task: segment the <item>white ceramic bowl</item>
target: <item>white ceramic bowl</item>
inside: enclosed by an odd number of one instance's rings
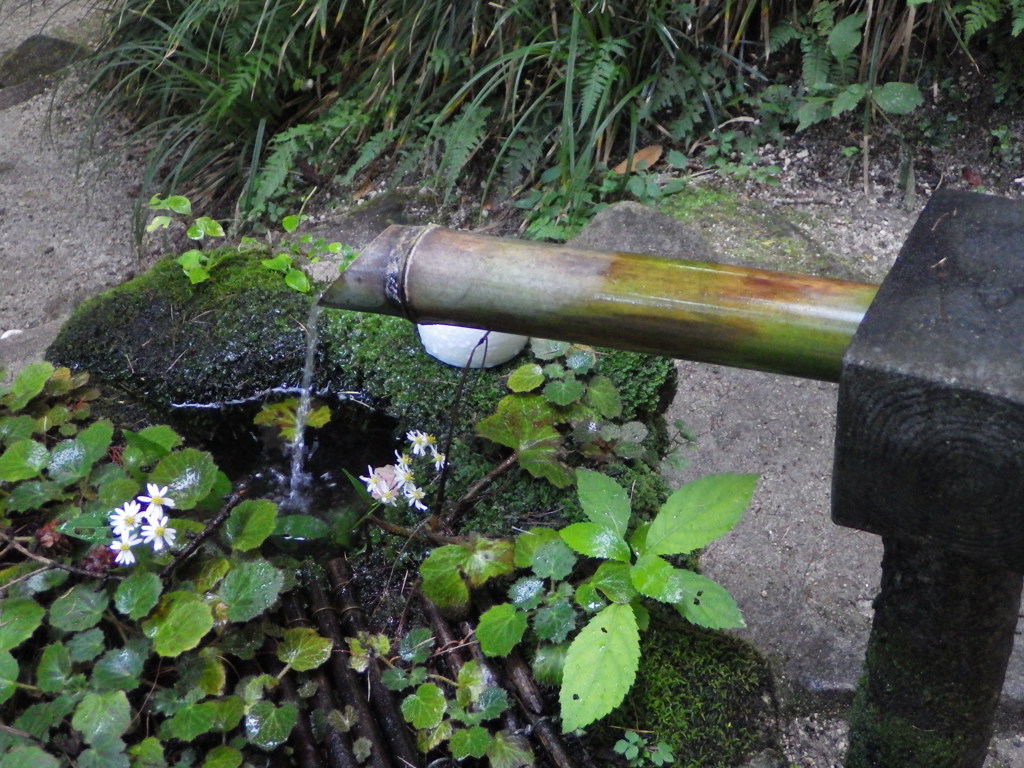
[[[488,332],[484,330],[439,324],[417,325],[421,341],[427,354],[449,365],[457,367],[464,367],[472,354],[470,368],[492,367],[508,361],[520,353],[530,339],[526,336],[496,332]],[[486,334],[486,342],[479,344]]]

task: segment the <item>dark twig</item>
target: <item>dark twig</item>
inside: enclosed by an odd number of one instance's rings
[[[88,570],[65,564],[47,557],[32,552],[23,546],[13,538],[0,532],[0,540],[7,542],[8,546],[31,559],[44,564],[49,567],[62,570],[91,579],[98,579],[102,581],[109,579],[124,580],[124,576],[108,573],[95,573]]]
[[[290,675],[285,674],[280,681],[280,688],[284,699],[298,706],[299,716],[288,740],[294,751],[294,755],[299,768],[329,768],[325,765],[312,733],[305,710],[301,705]],[[349,766],[339,766],[336,768],[357,768],[354,758]]]
[[[517,463],[519,456],[518,452],[513,452],[472,485],[455,505],[449,513],[445,515],[440,526],[442,530],[453,530],[458,520],[464,512],[472,506],[495,480],[513,467]]]
[[[165,578],[181,563],[191,556],[202,544],[207,539],[222,526],[229,516],[232,510],[245,498],[246,486],[242,484],[233,492],[217,515],[207,523],[206,527],[186,544],[175,556],[173,560],[164,567],[158,574],[161,579]]]

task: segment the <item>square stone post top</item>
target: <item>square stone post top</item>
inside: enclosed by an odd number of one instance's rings
[[[1024,203],[992,196],[939,190],[921,214],[845,354],[840,382],[831,514],[836,523],[891,537],[917,539],[1003,569],[1024,571]]]

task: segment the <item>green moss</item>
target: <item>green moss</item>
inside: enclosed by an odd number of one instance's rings
[[[642,657],[636,683],[621,707],[593,729],[595,738],[610,744],[620,737],[623,728],[653,732],[651,742],[666,741],[672,747],[678,768],[711,768],[739,764],[752,753],[775,745],[768,727],[773,715],[770,675],[766,662],[749,646],[726,634],[701,629],[690,624],[668,609],[657,609],[652,614],[652,625],[641,637]]]
[[[851,714],[851,744],[843,764],[850,768],[871,768],[875,766],[902,766],[908,768],[916,766],[931,768],[951,768],[960,765],[964,751],[961,738],[946,739],[934,732],[924,730],[903,719],[866,704],[859,692]]]

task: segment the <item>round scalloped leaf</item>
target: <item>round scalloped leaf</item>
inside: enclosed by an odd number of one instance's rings
[[[213,626],[213,619],[211,609],[200,596],[190,592],[176,591],[164,595],[154,616],[143,623],[143,631],[153,640],[153,650],[161,656],[174,657],[197,646],[200,641]]]
[[[587,392],[584,398],[585,402],[594,407],[605,419],[616,419],[622,414],[622,406],[619,393],[613,382],[608,377],[601,375],[595,375],[590,379]]]
[[[53,602],[50,612],[50,622],[52,626],[62,630],[75,632],[89,629],[97,624],[108,606],[109,598],[105,591],[92,588],[86,585],[77,585]]]
[[[18,663],[8,651],[0,651],[0,704],[6,701],[14,694],[19,673],[19,667]]]
[[[176,510],[187,510],[192,508],[210,493],[217,478],[217,468],[210,454],[196,449],[184,449],[176,453],[169,454],[160,460],[147,481],[168,489],[167,496],[174,500]]]
[[[576,623],[576,613],[572,606],[567,603],[558,603],[551,606],[546,606],[538,609],[533,619],[533,629],[540,640],[556,644],[563,642],[571,631],[575,629]]]
[[[333,642],[329,639],[321,636],[311,628],[298,627],[285,630],[283,638],[277,650],[277,658],[295,670],[300,672],[314,669],[327,661],[330,657],[333,647]]]
[[[262,499],[247,499],[238,504],[231,512],[225,526],[225,532],[232,548],[239,551],[245,551],[257,548],[274,532],[278,511],[275,503]]]
[[[574,379],[568,379],[564,380],[559,380],[549,381],[542,390],[544,397],[549,401],[560,406],[567,406],[580,400],[583,396],[585,392],[585,388],[582,383]]]
[[[169,734],[173,737],[189,742],[206,733],[229,731],[237,725],[245,713],[245,704],[239,696],[229,696],[225,698],[205,701],[187,706],[178,711],[168,723],[167,727]]]
[[[67,647],[61,643],[57,642],[46,647],[41,655],[36,671],[37,688],[45,692],[56,692],[62,689],[70,676],[72,664],[70,654]]]
[[[148,614],[157,603],[162,591],[162,582],[156,574],[143,571],[135,571],[117,587],[114,597],[115,606],[119,612],[134,620],[142,618]]]
[[[128,728],[131,721],[131,710],[124,691],[117,690],[104,693],[87,692],[76,708],[71,723],[73,728],[81,732],[86,743],[93,744],[108,738],[119,738]]]
[[[60,764],[57,759],[35,746],[25,746],[12,749],[3,757],[3,768],[59,768]]]
[[[49,452],[44,446],[30,439],[25,439],[12,443],[0,456],[0,481],[11,482],[16,482],[37,477],[50,460]]]
[[[440,724],[446,709],[446,700],[444,694],[435,683],[423,683],[411,694],[402,701],[401,710],[403,717],[417,729],[431,729]]]
[[[52,364],[44,361],[30,364],[21,370],[15,378],[11,387],[9,398],[4,405],[13,412],[24,408],[33,397],[40,393],[55,370]],[[0,398],[1,402],[7,398]]]
[[[237,768],[242,765],[243,758],[242,753],[236,748],[224,745],[220,745],[213,748],[206,756],[200,768]]]
[[[95,663],[91,680],[91,687],[96,690],[133,690],[139,686],[144,665],[149,659],[151,650],[149,641],[145,638],[133,638],[122,647],[109,650]]]
[[[453,759],[462,760],[467,757],[480,758],[484,756],[491,745],[493,738],[489,731],[481,726],[476,725],[469,728],[454,730],[449,743]]]
[[[276,600],[284,584],[284,577],[282,572],[264,559],[256,559],[241,564],[233,568],[224,579],[220,592],[220,598],[228,605],[227,618],[233,622],[242,622],[250,620],[265,612]]]
[[[493,606],[481,615],[475,633],[484,654],[488,656],[506,656],[520,642],[527,627],[527,614],[507,602]]]
[[[287,703],[281,707],[277,707],[269,701],[261,700],[252,705],[245,717],[245,730],[250,742],[261,749],[268,751],[275,749],[286,741],[297,721],[298,711],[295,704]]]
[[[510,374],[507,383],[510,390],[517,393],[532,391],[544,383],[545,379],[541,365],[534,363],[528,363],[522,365]]]
[[[0,603],[0,652],[15,648],[31,636],[40,625],[45,614],[45,610],[34,600],[26,598],[1,598]]]

